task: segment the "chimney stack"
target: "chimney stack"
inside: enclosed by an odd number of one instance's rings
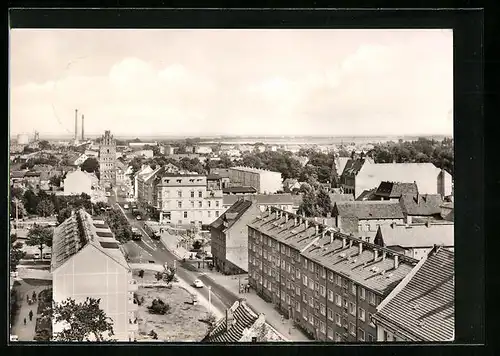
[[[332,232],[330,232],[330,244],[333,244],[334,237],[334,233]]]
[[[304,220],[305,224],[305,229],[307,230],[309,226],[308,224],[308,220],[306,219],[304,219],[305,221]]]
[[[363,243],[361,242],[359,242],[358,249],[358,255],[361,255],[363,251]]]
[[[74,137],[75,141],[76,141],[78,137],[77,136],[77,125],[78,111],[79,110],[75,109],[75,130]]]
[[[82,141],[86,140],[84,138],[84,116],[82,113],[82,122],[81,135],[81,139]]]
[[[316,235],[318,235],[319,231],[319,224],[318,226],[316,223],[315,228]]]
[[[382,256],[382,260],[385,261],[386,255],[386,251],[383,251]]]
[[[285,213],[285,222],[289,222],[288,221],[289,216],[288,213]]]
[[[397,269],[399,265],[399,257],[398,255],[394,255],[394,269]]]
[[[346,238],[342,238],[342,248],[345,248],[346,246]]]
[[[294,218],[294,227],[298,225],[298,218],[296,215]]]
[[[375,248],[373,251],[374,253],[374,259],[372,260],[376,261],[378,258],[378,249]]]

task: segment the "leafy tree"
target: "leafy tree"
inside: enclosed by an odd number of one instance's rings
[[[62,223],[71,216],[72,209],[70,208],[64,208],[60,210],[57,215],[57,220],[58,224],[60,224]]]
[[[28,214],[36,214],[36,210],[39,202],[40,200],[38,196],[30,189],[24,193],[23,200],[24,206]]]
[[[55,210],[54,205],[50,199],[47,198],[42,200],[38,203],[36,211],[37,211],[38,215],[45,217],[51,216],[53,215]]]
[[[328,216],[332,213],[333,207],[330,196],[329,195],[324,189],[320,189],[320,190],[317,195],[316,199],[316,203],[318,208],[318,212],[319,216],[323,217],[327,217]]]
[[[196,250],[201,248],[202,246],[202,242],[199,240],[195,240],[192,245],[194,250],[195,248]]]
[[[52,176],[49,180],[50,185],[51,185],[55,187],[60,187],[61,183],[62,180],[60,176]]]
[[[162,274],[162,280],[168,284],[175,281],[176,280],[175,271],[173,268],[169,268],[164,272]]]
[[[37,246],[40,251],[40,258],[42,258],[43,250],[44,246],[50,247],[52,246],[53,232],[52,228],[39,226],[35,226],[28,232],[26,244],[30,246]]]
[[[10,253],[10,264],[9,262],[10,270],[11,272],[15,272],[19,263],[21,259],[25,257],[26,253],[25,252],[21,250],[22,246],[23,245],[18,242],[17,243],[12,240],[12,236],[11,234]]]
[[[10,199],[16,198],[18,199],[22,199],[23,197],[23,189],[11,186],[10,189]]]
[[[311,190],[304,193],[302,201],[297,212],[297,213],[301,215],[305,215],[307,217],[315,217],[319,216],[319,211],[318,213],[316,194],[314,190]]]
[[[71,297],[60,303],[54,303],[53,312],[53,317],[56,322],[63,322],[69,326],[56,336],[57,341],[89,341],[92,336],[99,342],[108,341],[112,341],[107,339],[114,335],[113,326],[113,322],[100,307],[100,299],[88,298],[83,303],[77,303]],[[103,335],[107,332],[107,336]]]
[[[120,212],[116,210],[112,209],[112,210],[107,211],[104,219],[114,234],[116,239],[121,243],[124,243],[131,240],[133,236],[132,229],[129,222],[125,216]]]
[[[144,270],[140,270],[138,273],[138,275],[140,278],[144,278],[144,275],[145,271]]]
[[[166,303],[162,300],[159,298],[155,298],[152,302],[151,306],[148,307],[148,311],[152,314],[155,314],[164,315],[169,312],[170,308],[170,305]]]
[[[158,338],[158,334],[153,330],[151,330],[149,334],[149,336],[151,336],[153,340],[157,340]]]
[[[50,143],[47,140],[43,140],[39,142],[39,148],[42,150],[49,150],[51,147]]]
[[[91,173],[100,171],[99,170],[99,163],[96,158],[92,157],[88,157],[80,166],[82,170]]]
[[[157,272],[155,275],[156,280],[159,281],[163,279],[163,274],[161,272]]]

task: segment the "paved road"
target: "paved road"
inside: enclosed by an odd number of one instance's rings
[[[232,306],[237,299],[235,295],[228,291],[223,287],[215,283],[201,272],[196,271],[194,267],[180,261],[169,251],[165,247],[160,241],[151,239],[144,230],[144,221],[139,221],[134,218],[129,210],[123,209],[124,201],[122,197],[118,196],[118,200],[115,195],[114,191],[108,201],[113,205],[113,207],[122,211],[129,221],[132,226],[140,229],[142,233],[142,241],[131,241],[126,244],[126,248],[144,257],[142,262],[153,261],[157,263],[163,264],[167,262],[169,266],[173,266],[175,260],[176,262],[176,273],[179,278],[190,284],[196,279],[202,280],[206,287],[198,289],[203,296],[208,299],[209,290],[207,286],[211,286],[211,301],[213,306],[223,313],[228,308]]]

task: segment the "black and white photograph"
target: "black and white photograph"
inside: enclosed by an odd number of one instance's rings
[[[10,342],[55,342],[279,343],[430,343],[455,341],[455,291],[453,29],[213,29],[11,28],[9,32],[9,139],[10,288],[9,309]]]

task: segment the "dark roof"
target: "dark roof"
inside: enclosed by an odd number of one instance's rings
[[[109,227],[108,228],[107,224],[94,223],[93,225],[95,225],[93,226],[99,229],[108,229]]]
[[[375,193],[377,189],[378,188],[375,188],[371,190],[364,190],[356,199],[356,201],[360,201],[371,200],[375,197]]]
[[[228,343],[240,341],[243,336],[243,331],[247,328],[251,328],[259,317],[249,309],[244,303],[238,302],[238,304],[232,313],[233,321],[230,325],[229,329],[226,328],[227,322],[226,317],[224,317],[218,322],[213,330],[205,337],[203,341],[209,342]],[[230,309],[227,313],[231,313]]]
[[[342,173],[342,175],[348,175],[352,176],[353,175],[357,175],[357,174],[363,166],[363,165],[365,161],[364,159],[349,159],[346,164]]]
[[[13,178],[24,178],[27,172],[25,171],[11,171],[10,173],[10,177]]]
[[[218,180],[224,178],[221,175],[217,174],[208,174],[207,176],[207,180]]]
[[[223,193],[227,194],[228,193],[256,193],[257,191],[254,187],[246,186],[237,186],[235,187],[230,187],[224,188],[222,189]]]
[[[375,316],[376,320],[384,321],[408,333],[417,341],[446,341],[454,338],[454,253],[443,248],[438,248],[437,251],[433,250],[430,255],[401,290],[391,298],[387,302]]]
[[[418,194],[404,194],[400,199],[401,206],[404,212],[408,215],[424,216],[439,215],[441,212],[441,206],[443,202],[442,197],[437,194],[424,194],[426,195]]]
[[[392,182],[382,181],[379,186],[375,193],[376,196],[392,198],[399,198],[405,194],[418,194],[418,188],[416,183],[410,183]]]
[[[295,203],[292,195],[288,193],[284,193],[282,194],[262,194],[250,195],[244,196],[244,199],[253,201],[259,205],[294,205]],[[223,198],[223,205],[230,205],[234,204],[238,200],[243,198],[242,196],[234,195],[224,195]]]
[[[98,231],[96,232],[97,236],[102,237],[114,237],[114,235],[110,232],[100,231]]]
[[[336,202],[335,204],[334,211],[337,210],[339,216],[344,217],[355,217],[359,219],[400,219],[404,218],[403,212],[399,203],[391,201],[352,201],[348,202]]]
[[[118,249],[119,249],[119,244],[116,242],[107,242],[101,241],[100,244],[103,248]]]
[[[25,176],[28,177],[38,177],[42,174],[40,172],[32,171],[28,171],[30,172],[26,172]]]
[[[230,208],[210,225],[212,227],[217,229],[220,228],[225,229],[229,228],[249,209],[253,202],[246,200],[239,200],[233,204]],[[224,223],[228,223],[225,226]]]

